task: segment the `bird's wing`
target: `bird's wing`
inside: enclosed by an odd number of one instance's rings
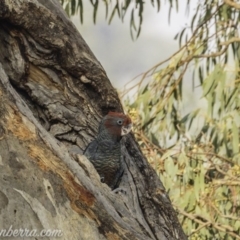
[[[120,166],[117,172],[116,173],[114,180],[112,182],[110,187],[113,189],[118,188],[121,181],[122,177],[124,173],[124,168],[122,162],[121,163],[120,161]],[[122,159],[120,160],[122,161]]]
[[[99,143],[96,139],[94,140],[90,143],[89,144],[84,151],[83,154],[89,158],[89,157],[93,157],[93,155],[98,151],[102,151],[100,150],[104,151],[105,149],[112,150],[116,145],[110,140],[103,140]]]
[[[102,140],[100,144],[99,142],[99,147],[103,150],[109,150],[107,151],[114,149],[112,148],[119,146],[112,141],[107,139],[104,140]]]
[[[86,148],[83,153],[86,157],[90,159],[94,159],[95,153],[97,152],[98,148],[98,142],[95,140],[93,140]]]

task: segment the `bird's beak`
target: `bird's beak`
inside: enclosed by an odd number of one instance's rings
[[[132,128],[132,124],[128,124],[127,126],[123,126],[121,130],[121,136],[127,135],[131,130]]]

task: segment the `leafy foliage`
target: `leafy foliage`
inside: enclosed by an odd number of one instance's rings
[[[143,20],[143,16],[145,3],[143,0],[133,0],[135,1],[129,0],[102,0],[104,1],[96,0],[89,0],[93,8],[93,22],[96,23],[97,19],[97,12],[100,6],[104,3],[105,9],[105,13],[106,19],[110,25],[115,15],[117,15],[123,22],[127,12],[130,12],[131,17],[130,18],[130,31],[132,39],[139,37]],[[84,0],[60,0],[60,1],[68,15],[79,14],[81,23],[83,23],[84,15]],[[158,12],[160,9],[160,4],[161,4],[160,0],[151,0],[150,2],[153,7],[157,7],[156,8]],[[170,0],[171,6],[173,5],[172,0]]]
[[[136,122],[136,134],[141,147],[158,174],[167,190],[174,205],[179,214],[179,218],[185,231],[189,235],[189,239],[240,239],[240,155],[239,151],[240,109],[240,41],[239,30],[240,6],[231,1],[204,0],[199,2],[192,20],[191,25],[182,30],[176,37],[179,41],[180,47],[179,51],[165,61],[158,64],[143,75],[136,86],[137,93],[134,101],[127,100],[127,105]],[[200,93],[201,98],[194,100],[203,104],[185,113],[190,101],[186,89],[190,84],[195,94]],[[192,72],[192,78],[189,80],[189,72]]]

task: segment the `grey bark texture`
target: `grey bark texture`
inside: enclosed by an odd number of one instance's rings
[[[126,190],[126,194],[120,193],[113,193],[107,185],[101,183],[98,175],[92,165],[82,154],[87,144],[95,138],[100,120],[109,111],[123,111],[116,91],[112,86],[104,70],[72,23],[68,18],[57,0],[0,0],[0,166],[0,229],[8,229],[11,225],[16,229],[22,228],[35,229],[60,229],[63,233],[62,239],[94,239],[133,239],[154,240],[187,239],[183,232],[171,203],[159,179],[142,154],[132,134],[123,139],[122,147],[125,172],[120,186]],[[38,238],[33,239],[54,239],[50,237]]]

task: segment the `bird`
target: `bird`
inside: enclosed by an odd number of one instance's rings
[[[120,181],[124,171],[122,163],[121,142],[122,137],[130,132],[132,128],[132,122],[129,116],[123,113],[119,112],[112,112],[110,111],[102,120],[99,125],[98,132],[96,137],[86,148],[83,153],[90,161],[93,165],[97,171],[99,175],[102,182],[107,184],[112,190],[118,188]]]

